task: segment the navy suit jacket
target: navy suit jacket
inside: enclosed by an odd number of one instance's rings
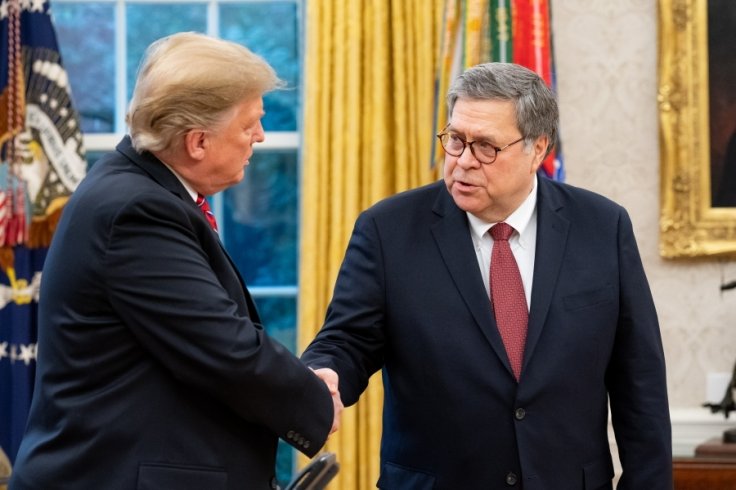
[[[465,212],[457,207],[442,181],[392,197],[363,212],[356,223],[336,284],[324,327],[302,357],[309,365],[334,368],[339,375],[344,404],[355,404],[373,372],[383,368],[384,402],[380,489],[521,488],[525,490],[566,490],[611,488],[614,473],[607,434],[608,398],[624,472],[618,488],[636,490],[671,489],[671,436],[663,354],[657,316],[627,213],[622,207],[594,193],[539,178],[537,208],[538,227],[527,342],[520,381],[513,376],[480,274]]]
[[[174,174],[148,152],[138,156],[126,136],[114,152],[97,162],[66,205],[44,267],[40,296],[37,379],[27,430],[19,451],[10,488],[14,489],[272,489],[278,436],[312,457],[325,441],[332,424],[333,404],[325,384],[281,345],[266,336],[245,285],[208,222]]]

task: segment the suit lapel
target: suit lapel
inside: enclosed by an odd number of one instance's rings
[[[554,184],[540,176],[539,180],[537,208],[537,234],[535,260],[527,340],[524,357],[524,368],[529,363],[541,334],[552,299],[565,251],[570,222],[559,213],[563,206],[558,197]]]
[[[479,327],[497,355],[501,359],[508,371],[512,373],[503,343],[495,323],[491,310],[490,298],[487,296],[480,272],[465,212],[457,207],[443,185],[434,204],[433,211],[441,217],[432,227],[432,232],[444,262],[449,271],[454,283]]]

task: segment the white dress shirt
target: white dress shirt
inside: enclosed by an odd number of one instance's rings
[[[532,190],[529,195],[519,207],[504,221],[515,229],[509,240],[509,244],[518,266],[524,288],[528,310],[530,305],[535,257],[537,222],[536,208],[537,198],[537,177],[535,176]],[[488,223],[467,212],[471,234],[480,270],[487,293],[490,299],[490,268],[493,240],[490,234],[490,228],[497,223]]]
[[[192,199],[196,202],[198,197],[198,194],[185,179],[178,174],[171,166],[166,163],[162,161],[163,164],[171,171],[184,187]]]

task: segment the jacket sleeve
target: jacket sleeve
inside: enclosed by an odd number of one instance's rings
[[[117,312],[145,352],[187,388],[218,400],[249,422],[263,425],[311,457],[323,446],[332,424],[333,410],[331,397],[325,384],[283,346],[268,336],[262,326],[250,320],[244,298],[234,298],[223,286],[219,275],[236,271],[215,271],[211,255],[225,252],[217,247],[205,251],[195,223],[197,209],[169,195],[150,192],[130,199],[113,219],[105,252],[105,270],[103,279],[112,308]]]
[[[666,383],[665,362],[656,310],[640,257],[628,214],[622,209],[619,219],[618,238],[620,277],[620,312],[614,348],[606,376],[610,399],[611,415],[623,471],[618,488],[622,490],[647,488],[651,489],[672,490],[672,447],[671,430]]]
[[[384,355],[385,294],[383,261],[379,237],[375,224],[369,213],[364,212],[357,220],[336,281],[333,296],[327,312],[324,326],[302,355],[302,360],[312,367],[329,367],[336,371],[340,378],[340,390],[343,402],[347,406],[356,403],[368,384],[370,376],[382,367]]]

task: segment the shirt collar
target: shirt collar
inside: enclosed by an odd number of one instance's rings
[[[192,199],[193,201],[197,201],[198,194],[187,181],[174,170],[171,166],[166,163],[162,161],[162,162],[174,175],[178,179]]]

